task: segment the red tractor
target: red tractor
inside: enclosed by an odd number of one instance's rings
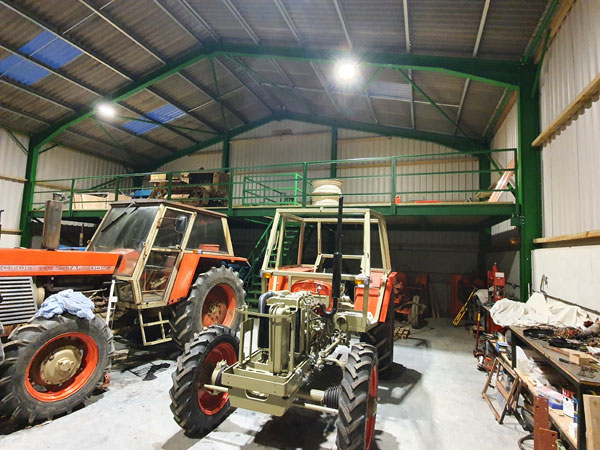
[[[234,256],[226,217],[220,214],[180,204],[156,200],[112,204],[85,251],[14,249],[0,249],[0,319],[10,336],[4,345],[5,359],[0,364],[0,417],[11,417],[18,423],[31,423],[71,411],[105,382],[114,348],[111,328],[138,328],[143,345],[148,346],[173,341],[181,347],[196,333],[211,325],[224,325],[235,330],[239,324],[239,315],[236,310],[244,305],[245,292],[237,271],[248,263],[245,259]],[[45,318],[36,313],[43,301],[53,294],[63,295],[70,289],[94,301],[96,314],[91,321],[66,311]]]

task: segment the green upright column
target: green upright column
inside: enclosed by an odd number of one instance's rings
[[[487,227],[479,230],[479,241],[478,264],[478,271],[484,275],[487,269],[485,260],[486,254],[491,249],[491,228]],[[489,157],[487,157],[492,155],[479,155],[479,189],[484,190],[488,189],[491,183],[491,171],[490,173],[491,163]]]
[[[338,129],[335,125],[331,130],[331,151],[330,160],[338,160]],[[331,164],[330,169],[330,178],[337,178],[337,164]]]
[[[226,137],[223,142],[222,157],[222,168],[227,169],[231,168],[230,167],[230,138]]]
[[[41,145],[36,143],[33,139],[30,139],[27,158],[25,177],[27,180],[24,185],[21,208],[20,222],[21,236],[21,240],[20,245],[23,247],[31,247],[31,221],[29,213],[33,204],[34,190],[36,181],[39,152]]]
[[[521,238],[520,257],[520,301],[527,301],[532,280],[532,260],[533,240],[541,236],[542,230],[542,195],[541,172],[541,152],[530,145],[539,134],[540,128],[539,93],[537,89],[533,91],[535,80],[536,70],[535,66],[525,66],[521,72],[519,94],[517,99],[519,132],[518,136],[518,171],[517,175],[518,185],[518,202],[520,206],[520,214],[519,221]]]

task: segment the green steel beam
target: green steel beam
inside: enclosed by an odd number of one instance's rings
[[[331,155],[330,159],[334,161],[338,159],[338,128],[334,125],[331,129]],[[337,178],[337,164],[331,164],[330,169],[330,174],[331,178]]]
[[[21,142],[11,130],[6,128],[5,130],[6,130],[9,135],[12,139],[23,152],[23,153],[27,154],[28,152],[28,150],[26,146],[22,143]]]
[[[152,166],[145,168],[149,171],[153,171],[167,163],[185,156],[188,156],[211,146],[225,141],[225,140],[259,127],[268,123],[274,120],[281,120],[281,115],[278,113],[274,113],[259,119],[240,126],[233,129],[227,134],[221,134],[202,142],[195,144],[172,155],[170,155],[162,159]]]
[[[213,135],[219,134],[212,131],[205,130],[189,127],[178,125],[169,124],[150,119],[142,119],[138,117],[133,117],[118,115],[114,117],[116,117],[120,119],[139,122],[158,125],[159,126],[176,129],[180,129],[192,132],[203,133]],[[189,139],[189,136],[183,136]]]
[[[334,50],[260,46],[222,43],[207,44],[131,83],[99,101],[117,102],[128,98],[146,88],[165,79],[198,62],[212,56],[235,56],[268,58],[325,63],[349,56],[348,52]],[[361,63],[376,67],[399,69],[409,69],[445,73],[512,89],[519,84],[519,72],[527,67],[514,62],[499,61],[474,58],[440,57],[423,55],[368,52],[360,57]],[[50,126],[32,137],[32,141],[35,145],[47,142],[71,126],[93,115],[95,103]]]
[[[466,137],[471,139],[468,133],[467,133],[459,126],[457,122],[448,115],[428,94],[410,77],[402,70],[398,68],[398,72],[408,81],[410,85],[420,93],[439,113]]]
[[[542,209],[541,152],[532,146],[532,143],[539,134],[540,128],[539,94],[536,90],[534,96],[529,95],[533,88],[535,82],[536,70],[533,68],[522,73],[520,87],[517,100],[518,112],[518,152],[517,159],[520,163],[517,175],[518,194],[517,203],[520,207],[519,221],[521,236],[520,259],[520,300],[524,302],[528,299],[532,281],[532,251],[534,247],[534,240],[542,235]]]
[[[24,184],[24,188],[22,198],[20,218],[21,240],[20,245],[23,247],[30,247],[31,243],[31,223],[29,215],[29,212],[33,203],[34,191],[34,187],[36,179],[40,146],[34,146],[30,140],[27,156],[26,169],[26,177],[27,181]]]
[[[476,143],[464,137],[446,134],[427,132],[404,128],[381,125],[327,117],[321,116],[290,112],[285,112],[281,115],[286,119],[318,124],[327,126],[378,134],[386,136],[401,137],[437,143],[457,150],[467,152],[471,150],[484,149],[483,143]]]
[[[386,136],[400,137],[436,143],[466,153],[474,152],[485,148],[482,142],[480,145],[466,138],[459,136],[433,133],[401,128],[327,117],[302,113],[286,112],[281,111],[266,116],[260,119],[230,130],[229,135],[222,134],[184,149],[159,161],[155,165],[145,168],[150,171],[154,170],[171,161],[187,156],[224,141],[228,136],[231,138],[276,120],[290,120],[323,125],[334,128],[341,128],[378,134]]]
[[[215,89],[217,94],[217,98],[220,109],[222,119],[226,134],[229,130],[226,118],[223,105],[222,98],[219,87],[218,81],[214,64],[214,59],[212,56],[209,60],[213,81],[215,84]]]
[[[537,31],[531,43],[526,50],[522,59],[522,60],[526,65],[530,60],[531,56],[537,47],[544,34],[544,33],[552,18],[561,0],[552,0],[552,2],[540,24],[537,29]]]

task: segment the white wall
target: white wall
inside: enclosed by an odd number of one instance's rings
[[[7,231],[19,229],[22,193],[23,193],[23,183],[18,181],[11,181],[0,178],[0,210],[5,210],[2,214],[2,228]],[[25,178],[25,174],[27,157],[24,151],[15,143],[13,139],[6,130],[0,128],[0,175],[7,177]],[[19,235],[3,233],[0,237],[0,247],[7,248],[18,246],[20,239]],[[28,137],[17,133],[13,133],[26,148],[28,144]]]
[[[38,162],[38,171],[37,180],[53,180],[74,177],[84,177],[111,174],[124,173],[125,169],[122,165],[99,158],[91,156],[63,146],[58,146],[40,155]],[[2,229],[7,230],[19,230],[19,225],[24,181],[0,180],[0,209],[4,210],[2,217]],[[25,175],[27,156],[23,150],[17,145],[7,131],[0,128],[0,175],[24,179]],[[0,238],[0,247],[7,248],[18,246],[20,242],[20,236],[15,234],[3,234]],[[39,208],[47,198],[51,198],[50,194],[38,194],[33,197]],[[83,188],[99,183],[103,180],[85,180],[76,187]],[[28,144],[28,137],[18,133],[13,133],[26,148]],[[52,183],[60,186],[69,187],[69,183],[65,181],[57,181]],[[50,189],[38,186],[35,191],[49,191]]]
[[[596,197],[600,187],[600,153],[598,146],[600,139],[600,104],[596,101],[553,140],[544,147],[542,155],[543,177],[543,236],[549,237],[600,229],[600,205]],[[596,0],[581,0],[576,2],[546,54],[540,79],[541,97],[541,128],[546,129],[600,72],[600,2]]]
[[[539,288],[542,275],[546,275],[548,279],[548,284],[545,290],[548,295],[575,303],[596,311],[600,311],[600,279],[598,275],[600,271],[600,246],[596,245],[537,249],[533,253],[533,285],[536,290]]]
[[[492,139],[491,146],[492,149],[498,149],[517,148],[518,144],[518,109],[515,103],[506,117],[504,121]],[[499,167],[507,167],[510,162],[515,156],[512,152],[499,152],[494,154],[493,158],[497,163]],[[510,225],[510,220],[508,220],[492,227],[492,235],[500,235],[516,228]],[[515,202],[514,195],[509,192],[503,192],[499,201],[504,201]],[[491,179],[493,183],[497,182],[501,175],[498,173],[492,173]],[[510,180],[514,181],[514,177]]]
[[[600,205],[597,196],[600,191],[600,103],[596,100],[551,141],[545,145],[542,152],[543,204],[543,237],[553,237],[600,229]],[[600,72],[600,3],[596,0],[579,0],[574,5],[547,52],[542,69],[540,82],[541,96],[541,128],[546,129]],[[533,286],[537,290],[543,273],[548,277],[549,283],[547,289],[547,294],[600,311],[600,280],[598,276],[600,265],[600,246],[595,242],[586,242],[580,246],[558,246],[536,249],[533,253]]]
[[[420,154],[426,155],[418,159],[410,158],[398,160],[397,169],[397,192],[408,192],[401,195],[401,202],[420,200],[463,201],[474,196],[478,187],[478,173],[464,173],[444,175],[406,175],[427,172],[462,171],[478,170],[477,158],[459,154],[453,150],[437,144],[395,137],[389,138],[348,130],[338,130],[338,159],[348,159],[374,157],[401,156]],[[231,167],[238,168],[290,163],[287,167],[268,169],[274,174],[268,183],[278,185],[274,180],[278,173],[302,173],[302,162],[330,160],[331,136],[329,127],[285,120],[271,123],[239,136],[231,141]],[[338,164],[338,176],[344,180],[343,192],[347,195],[346,202],[351,203],[390,203],[391,163],[357,163]],[[221,167],[222,144],[218,144],[194,155],[177,160],[163,166],[158,170],[192,170],[201,167],[208,169]],[[329,178],[330,165],[309,165],[309,179]],[[238,200],[233,204],[241,204],[244,177],[252,177],[252,168],[235,176],[236,187],[234,193]],[[447,190],[463,190],[471,192],[441,193],[413,193],[419,191],[442,191]],[[359,179],[343,179],[353,176],[365,176]],[[428,159],[428,163],[414,164]],[[366,192],[370,195],[355,195]],[[430,160],[440,160],[434,164]]]

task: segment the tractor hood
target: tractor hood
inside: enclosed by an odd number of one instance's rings
[[[71,251],[28,249],[0,249],[0,277],[7,276],[42,276],[65,275],[113,275],[121,255],[117,253],[110,253]]]

